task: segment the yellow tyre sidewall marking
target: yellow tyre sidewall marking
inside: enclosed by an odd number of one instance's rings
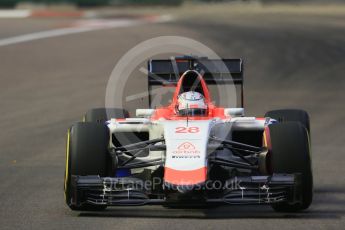
[[[66,152],[66,162],[65,173],[64,186],[64,190],[65,200],[67,197],[66,198],[67,187],[68,180],[69,168],[69,156],[70,140],[70,129],[68,129],[67,135]]]
[[[266,130],[264,130],[263,137],[263,147],[267,147],[266,148],[268,147],[267,142],[266,134]]]

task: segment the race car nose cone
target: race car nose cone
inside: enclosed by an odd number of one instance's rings
[[[177,188],[176,188],[178,192],[183,193],[187,193],[193,190],[194,188],[194,186],[192,185],[183,185],[181,186],[177,186]]]
[[[172,184],[168,182],[165,181],[164,186],[167,191],[173,191],[181,193],[185,193],[192,192],[204,190],[204,187],[205,183],[191,184],[184,184],[180,185]]]
[[[166,197],[166,201],[169,203],[175,203],[187,205],[196,204],[200,204],[204,197],[204,193],[203,186],[197,185],[177,185],[179,186],[169,185],[171,186],[165,188]]]

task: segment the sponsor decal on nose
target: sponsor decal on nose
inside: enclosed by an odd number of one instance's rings
[[[179,151],[180,150],[194,150],[195,148],[195,147],[192,143],[188,142],[185,142],[181,144],[178,146]]]
[[[200,152],[193,143],[189,142],[182,142],[177,148],[177,149],[172,152],[172,158],[200,158]]]

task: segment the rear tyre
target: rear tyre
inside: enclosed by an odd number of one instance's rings
[[[109,130],[105,125],[94,123],[84,122],[86,123],[76,123],[68,130],[67,137],[66,158],[65,181],[64,187],[66,204],[73,210],[102,210],[106,208],[106,206],[98,206],[86,204],[77,205],[72,195],[74,190],[71,187],[71,175],[77,175],[81,176],[92,175],[98,175],[103,177],[107,175],[107,165],[108,153],[107,155],[109,140]]]
[[[271,206],[277,211],[284,212],[297,212],[308,208],[312,202],[313,192],[313,182],[311,160],[309,138],[306,128],[298,122],[287,122],[285,123],[274,124],[269,126],[269,131],[271,147],[270,152],[270,164],[273,173],[286,173],[290,174],[297,173],[301,173],[301,203],[293,204],[286,202],[278,203]]]
[[[268,111],[265,115],[265,117],[269,117],[274,119],[278,121],[279,123],[292,122],[299,122],[307,129],[309,134],[310,134],[310,121],[308,113],[306,111],[297,109],[284,109],[280,110],[276,110]]]
[[[104,122],[113,118],[125,118],[129,117],[129,113],[126,110],[117,108],[95,108],[97,109],[92,109],[87,112],[84,117],[84,121],[87,122],[91,122],[104,123]]]

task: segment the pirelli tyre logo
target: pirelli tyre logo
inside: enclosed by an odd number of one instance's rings
[[[189,142],[182,142],[177,148],[177,150],[175,150],[171,153],[173,153],[172,158],[200,158],[200,152],[193,143]]]

